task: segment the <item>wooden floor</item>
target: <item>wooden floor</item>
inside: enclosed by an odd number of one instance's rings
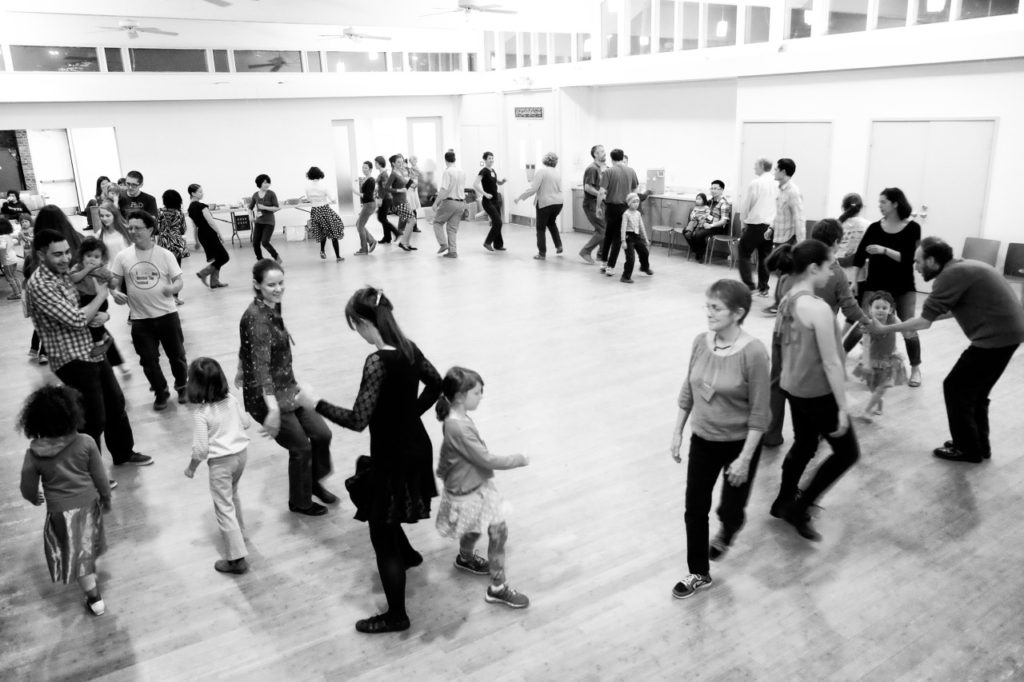
[[[683,516],[684,470],[667,453],[690,341],[705,327],[703,290],[715,278],[737,276],[721,264],[699,265],[657,247],[651,262],[657,275],[628,286],[602,276],[576,256],[584,236],[565,234],[565,256],[535,262],[532,229],[508,226],[508,253],[488,253],[480,247],[486,224],[463,224],[459,260],[437,259],[431,233],[418,234],[413,255],[382,246],[369,258],[353,258],[353,233],[343,242],[345,262],[321,261],[312,243],[278,243],[287,268],[285,318],[295,339],[296,374],[336,403],[352,403],[368,346],[344,324],[343,305],[353,290],[369,282],[384,287],[405,330],[442,373],[454,363],[477,369],[486,380],[485,400],[474,417],[490,447],[498,452],[528,451],[531,467],[497,474],[497,484],[511,503],[508,575],[533,601],[528,611],[514,611],[483,602],[486,579],[459,573],[451,565],[457,549],[427,521],[407,528],[426,563],[409,572],[408,605],[413,627],[402,635],[357,635],[352,623],[384,607],[366,530],[347,499],[320,519],[287,512],[286,452],[254,433],[242,489],[252,568],[243,578],[215,574],[217,533],[203,471],[191,482],[181,474],[189,458],[190,412],[180,405],[156,414],[119,308],[111,328],[135,373],[123,383],[139,448],[156,459],[154,467],[113,471],[120,484],[106,524],[110,550],[98,563],[107,615],[96,619],[85,614],[77,587],[50,584],[42,551],[43,510],[23,502],[16,487],[26,441],[12,429],[25,393],[54,376],[24,356],[31,329],[14,301],[0,305],[3,389],[0,399],[0,619],[0,678],[7,680],[323,679],[670,680],[990,680],[1024,678],[1024,557],[1022,420],[1024,353],[1018,353],[992,395],[993,460],[978,466],[936,461],[930,451],[948,437],[940,380],[967,343],[953,321],[940,323],[923,333],[924,385],[891,390],[883,419],[858,427],[863,453],[860,463],[823,498],[822,543],[808,543],[766,512],[776,490],[783,451],[765,451],[748,510],[748,524],[724,562],[713,564],[714,587],[684,602],[671,598],[671,586],[686,573]],[[231,288],[211,293],[193,278],[201,258],[186,260],[183,323],[189,357],[211,355],[235,372],[238,319],[250,300],[251,250],[234,248],[223,276]],[[333,428],[334,491],[368,447],[368,436]],[[756,309],[745,326],[767,343],[771,322]],[[866,400],[866,388],[851,381],[853,402]],[[439,424],[426,419],[436,449],[440,445]]]

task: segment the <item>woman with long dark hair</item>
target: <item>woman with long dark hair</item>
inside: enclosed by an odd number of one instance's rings
[[[809,507],[859,459],[859,447],[846,407],[844,358],[839,339],[835,312],[814,290],[825,286],[833,275],[832,265],[834,258],[831,248],[814,239],[807,239],[793,246],[786,244],[777,248],[772,257],[784,260],[780,268],[790,271],[791,287],[780,303],[776,324],[781,346],[782,367],[780,385],[790,405],[795,439],[784,460],[779,492],[770,510],[771,515],[783,519],[795,527],[799,534],[807,539],[818,540],[820,536],[811,523]],[[832,452],[818,468],[809,484],[801,491],[797,486],[822,437],[829,442]]]
[[[196,273],[200,280],[212,289],[229,286],[225,283],[220,281],[220,269],[231,259],[223,244],[223,239],[213,225],[214,219],[207,204],[202,202],[203,194],[203,189],[199,184],[193,183],[188,186],[187,190],[190,197],[190,204],[188,208],[188,215],[195,227],[197,241],[203,248],[206,255],[207,265]]]
[[[916,317],[916,288],[914,274],[914,254],[921,237],[921,227],[912,217],[912,206],[901,189],[893,187],[883,189],[879,197],[879,208],[882,218],[868,226],[853,258],[853,265],[859,268],[867,267],[867,273],[858,287],[858,294],[862,307],[874,291],[887,291],[895,298],[898,317],[903,321]],[[903,335],[911,368],[908,386],[915,387],[921,385],[921,346],[917,331],[903,331]],[[846,339],[844,346],[848,352],[861,338],[860,330],[854,330]]]
[[[239,361],[235,384],[242,389],[245,409],[279,445],[289,451],[289,511],[314,517],[326,514],[327,508],[312,501],[313,494],[328,505],[337,502],[337,497],[322,487],[320,481],[331,473],[330,445],[332,438],[331,431],[321,417],[312,410],[304,407],[298,401],[299,387],[293,373],[291,352],[292,338],[284,324],[281,308],[285,279],[283,267],[271,259],[262,259],[253,266],[253,284],[255,298],[241,318]]]
[[[441,392],[441,376],[413,342],[404,336],[395,319],[391,302],[380,289],[369,287],[358,290],[349,300],[345,310],[347,322],[365,341],[377,348],[365,361],[359,393],[351,409],[333,405],[306,392],[301,393],[300,404],[355,432],[370,427],[371,442],[366,504],[357,508],[356,519],[367,522],[388,607],[385,613],[357,621],[355,626],[358,631],[371,634],[405,630],[411,626],[405,607],[406,569],[421,564],[422,556],[412,548],[400,524],[429,519],[431,500],[437,493],[432,467],[432,444],[420,418],[435,404]],[[420,382],[425,388],[419,393]]]
[[[71,248],[73,254],[77,254],[83,238],[81,234],[74,229],[63,210],[49,203],[41,208],[35,219],[34,231],[38,233],[44,230],[53,230],[63,235]]]
[[[374,198],[374,192],[376,184],[372,172],[373,164],[369,161],[364,161],[362,165],[362,177],[355,182],[360,201],[360,211],[357,218],[356,227],[360,241],[360,249],[354,255],[368,255],[376,248],[377,242],[369,232],[366,227],[367,222],[377,208]]]
[[[173,254],[180,268],[182,259],[190,256],[187,244],[184,237],[185,231],[184,214],[181,209],[183,201],[180,193],[173,189],[168,189],[162,195],[162,206],[159,212],[156,237],[157,245],[166,249]],[[177,293],[174,298],[177,305],[182,305],[184,302]]]

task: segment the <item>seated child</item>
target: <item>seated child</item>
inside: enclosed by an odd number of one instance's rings
[[[870,422],[870,415],[881,415],[883,408],[883,396],[887,389],[895,385],[903,385],[907,383],[907,375],[903,357],[896,350],[896,332],[877,334],[866,332],[862,338],[863,351],[860,362],[853,371],[854,376],[864,379],[872,394],[864,409],[864,419]],[[867,313],[881,324],[890,325],[899,322],[893,297],[887,291],[875,291],[867,302]]]

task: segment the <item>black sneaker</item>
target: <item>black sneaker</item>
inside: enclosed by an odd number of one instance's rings
[[[623,276],[621,277],[620,278],[620,282],[630,284],[634,283],[634,281],[630,278],[628,278],[624,276]]]
[[[777,518],[784,518],[789,506],[794,502],[795,497],[785,496],[780,492],[772,504],[770,510],[770,516]]]
[[[250,569],[245,557],[233,560],[217,560],[213,566],[217,572],[235,574],[240,575],[245,573]]]
[[[186,404],[188,401],[185,387],[175,388],[177,395],[177,400],[178,404]]]
[[[653,276],[654,274],[653,270],[649,268],[645,268],[647,269],[641,269],[641,272],[649,276]]]
[[[674,586],[672,593],[675,598],[679,599],[683,599],[691,597],[700,589],[711,585],[713,581],[710,575],[693,574],[689,574]]]
[[[972,455],[964,452],[953,446],[943,446],[934,450],[933,454],[938,458],[949,461],[969,463],[979,463],[983,461],[983,457],[979,455]]]
[[[943,443],[943,448],[951,449],[955,447],[955,446],[952,440],[948,440]],[[991,451],[988,452],[983,452],[981,455],[983,459],[991,459]]]
[[[154,463],[152,458],[143,454],[134,451],[129,458],[123,462],[118,463],[121,464],[130,464],[136,466],[146,466],[151,465]]]
[[[165,391],[156,395],[153,405],[153,409],[156,411],[163,411],[167,407],[169,398],[170,396],[169,392]]]
[[[464,559],[460,553],[455,559],[454,566],[461,570],[478,575],[489,575],[489,564],[487,560],[474,553],[470,559]]]
[[[399,619],[392,619],[386,614],[380,614],[369,618],[358,620],[355,625],[355,629],[359,632],[369,634],[378,634],[408,630],[411,624],[407,617]]]
[[[309,507],[303,508],[297,507],[290,503],[288,506],[290,511],[294,513],[310,516],[318,516],[325,515],[328,511],[326,507],[317,503],[312,502]]]

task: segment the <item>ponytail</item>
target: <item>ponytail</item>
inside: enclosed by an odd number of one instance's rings
[[[841,204],[843,211],[838,220],[840,224],[844,223],[850,218],[858,215],[863,208],[863,201],[860,195],[855,193],[851,193],[844,196]]]
[[[372,324],[379,332],[383,341],[387,344],[395,347],[399,353],[411,365],[415,359],[415,352],[413,344],[402,332],[393,314],[393,306],[382,290],[374,287],[364,287],[353,294],[346,305],[345,311],[346,319],[350,328],[354,329],[356,322],[361,320]]]
[[[483,387],[484,383],[479,373],[473,370],[453,365],[446,373],[442,381],[441,394],[435,405],[435,410],[438,421],[444,421],[449,415],[457,395],[465,393],[478,385]]]

